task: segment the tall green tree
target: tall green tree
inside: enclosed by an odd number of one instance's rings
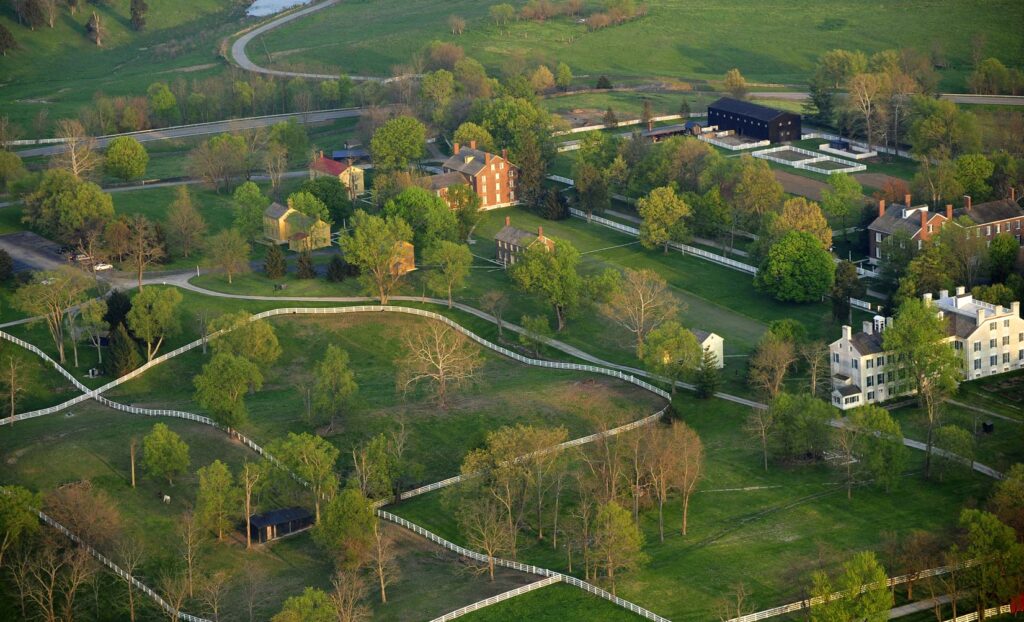
[[[350,360],[347,351],[333,344],[329,344],[323,358],[317,364],[314,371],[315,384],[313,401],[316,411],[330,422],[330,429],[334,429],[336,418],[352,408],[359,388],[355,375],[349,364]]]
[[[244,401],[244,395],[251,387],[257,390],[262,387],[263,377],[257,366],[245,358],[224,352],[214,353],[211,360],[203,366],[202,372],[194,377],[195,395],[196,402],[210,413],[212,418],[221,425],[230,428],[237,428],[246,422],[248,414]]]
[[[208,244],[209,250],[207,254],[209,261],[225,273],[229,284],[231,284],[234,275],[249,272],[249,258],[251,251],[251,246],[237,229],[227,229],[211,237]]]
[[[559,332],[565,329],[567,317],[581,302],[581,297],[584,292],[584,280],[579,271],[580,254],[568,241],[556,240],[551,250],[542,244],[535,244],[525,251],[519,260],[508,269],[514,283],[522,290],[539,298],[551,306],[555,312]]]
[[[306,587],[301,595],[293,596],[286,599],[280,612],[271,617],[271,622],[335,622],[339,620],[337,610],[334,602],[330,596],[322,590],[310,587]]]
[[[317,197],[311,193],[306,191],[300,191],[290,194],[287,200],[288,206],[295,210],[312,218],[321,220],[329,224],[333,223],[326,204]]]
[[[87,291],[94,284],[83,272],[69,266],[62,266],[52,271],[42,271],[34,273],[30,282],[20,287],[15,291],[12,302],[13,307],[22,311],[30,318],[34,318],[30,324],[40,322],[45,323],[58,353],[58,359],[61,364],[65,363],[65,332],[69,310],[85,299]]]
[[[940,482],[948,474],[956,472],[971,474],[974,461],[976,441],[972,433],[956,425],[943,425],[935,430],[935,448],[941,451],[936,453],[936,469]]]
[[[863,204],[863,188],[853,177],[845,173],[837,173],[828,176],[828,187],[822,192],[822,208],[830,216],[839,218],[844,240],[848,240],[847,219],[851,214],[857,214],[859,209]]]
[[[413,242],[417,250],[421,253],[443,241],[454,241],[458,239],[459,227],[457,216],[444,200],[422,188],[413,186],[405,189],[396,196],[385,203],[383,213],[385,217],[401,219],[411,227],[413,232]]]
[[[339,454],[339,450],[323,438],[306,433],[299,434],[289,433],[288,437],[273,444],[272,453],[299,476],[309,484],[309,490],[314,503],[316,522],[319,523],[321,518],[321,500],[333,498],[338,489],[338,478],[334,470]]]
[[[677,382],[699,367],[702,356],[702,349],[695,335],[676,321],[668,320],[649,332],[643,349],[642,360],[647,368],[669,379],[671,383],[671,391],[674,396]]]
[[[374,133],[370,145],[370,150],[376,167],[385,171],[405,169],[422,158],[425,151],[426,130],[422,123],[412,117],[400,116],[383,123]]]
[[[845,259],[836,264],[835,273],[835,280],[829,295],[832,305],[832,313],[833,321],[846,321],[849,325],[853,326],[851,298],[861,299],[866,294],[866,287],[861,281],[857,272],[857,265]]]
[[[369,558],[373,543],[374,526],[377,519],[371,502],[359,489],[347,488],[328,501],[324,509],[323,517],[313,529],[313,538],[317,543],[335,556],[340,567],[353,570],[363,565]]]
[[[378,296],[381,304],[387,304],[388,299],[403,277],[405,272],[395,267],[404,259],[404,249],[402,243],[412,241],[413,231],[403,218],[395,217],[384,218],[370,215],[362,210],[357,210],[354,216],[352,233],[344,232],[339,241],[345,261],[359,269],[360,279],[367,291]]]
[[[1020,246],[1012,233],[1006,232],[995,236],[988,245],[988,262],[990,274],[993,281],[997,283],[1003,283],[1012,274],[1020,253]]]
[[[613,595],[616,595],[616,572],[634,571],[645,564],[649,558],[643,551],[644,537],[636,523],[632,519],[630,512],[613,500],[600,505],[597,510],[592,528],[593,538],[593,554],[596,559],[596,565],[604,571]]]
[[[905,377],[910,387],[897,386],[897,393],[906,388],[916,389],[920,406],[927,416],[927,429],[925,467],[926,477],[932,477],[932,450],[934,443],[934,434],[939,422],[939,409],[945,398],[957,388],[960,380],[960,360],[958,354],[946,341],[946,320],[938,315],[935,309],[918,299],[908,299],[900,307],[892,326],[883,332],[883,346],[895,360],[900,378]]]
[[[885,622],[894,604],[894,597],[887,585],[887,576],[883,567],[877,560],[873,552],[865,551],[855,555],[843,567],[843,572],[834,589],[826,573],[819,571],[815,573],[813,579],[812,597],[820,597],[825,601],[811,606],[811,622]],[[844,595],[833,600],[830,596],[838,591]]]
[[[235,189],[233,196],[234,208],[234,227],[239,230],[245,239],[257,239],[263,237],[263,213],[270,204],[270,199],[265,196],[257,185],[251,181],[247,181]]]
[[[182,440],[178,434],[172,431],[164,423],[156,423],[150,433],[143,438],[143,465],[150,474],[156,477],[165,477],[169,484],[173,486],[173,478],[185,472],[190,462],[188,445]]]
[[[106,222],[114,216],[114,209],[111,197],[97,185],[91,182],[81,180],[67,170],[56,168],[43,172],[36,190],[25,197],[22,221],[43,234],[67,242],[72,242],[75,234],[89,221]]]
[[[448,307],[452,309],[453,301],[452,295],[454,290],[463,287],[470,270],[473,259],[470,249],[466,245],[444,240],[427,250],[424,256],[425,263],[433,268],[432,272],[428,275],[428,285],[432,291],[438,294],[447,296]]]
[[[968,559],[982,560],[967,571],[969,579],[973,585],[976,608],[982,619],[983,613],[987,608],[1004,604],[1020,591],[1020,582],[1024,577],[1024,545],[1017,541],[1013,528],[1004,524],[993,514],[976,509],[963,509],[958,523],[966,538],[965,550]]]
[[[480,211],[482,200],[468,184],[457,184],[448,188],[446,197],[448,203],[455,214],[458,225],[458,240],[467,240],[479,222],[482,215]]]
[[[278,245],[272,244],[267,250],[264,260],[264,272],[267,277],[271,279],[279,279],[285,276],[287,267],[284,253]]]
[[[278,360],[282,352],[277,336],[272,324],[264,320],[253,320],[248,311],[242,310],[232,313],[227,313],[212,320],[208,328],[210,333],[225,331],[213,340],[212,345],[214,353],[222,352],[242,357],[261,367],[268,367]]]
[[[179,186],[176,193],[176,198],[169,208],[165,228],[168,245],[172,248],[175,253],[187,258],[195,251],[201,248],[203,244],[203,238],[207,231],[206,221],[195,207],[190,193],[187,186]]]
[[[141,365],[142,360],[135,342],[128,333],[123,323],[117,323],[111,331],[107,361],[104,367],[107,374],[114,377],[119,377],[132,371]]]
[[[640,199],[637,204],[637,209],[643,221],[640,227],[640,242],[646,248],[655,248],[661,245],[667,255],[670,242],[686,242],[689,236],[686,221],[691,211],[685,200],[677,194],[671,185],[653,189],[646,197]]]
[[[712,397],[717,391],[721,381],[721,376],[717,356],[709,349],[704,349],[702,355],[701,359],[696,371],[694,382],[696,389],[697,398],[706,399]]]
[[[229,467],[218,459],[209,465],[198,470],[199,485],[196,510],[200,520],[206,528],[216,533],[218,540],[224,540],[224,531],[231,528],[240,513],[241,492],[236,485]]]
[[[113,139],[107,147],[104,162],[106,170],[109,174],[124,181],[128,181],[142,177],[145,173],[150,158],[144,146],[137,140],[130,136],[122,136]]]
[[[810,233],[798,231],[791,231],[772,245],[754,280],[755,288],[768,293],[778,300],[793,302],[814,302],[819,300],[832,289],[835,279],[835,266],[831,254],[821,246],[820,241]]]
[[[132,300],[132,307],[126,317],[128,327],[134,335],[146,342],[147,361],[152,361],[164,340],[180,332],[180,323],[178,315],[178,307],[182,300],[182,294],[175,288],[151,288],[139,292]]]
[[[42,498],[40,494],[34,493],[20,486],[0,486],[0,531],[3,535],[0,539],[0,568],[3,564],[3,558],[6,551],[32,536],[39,531],[40,523],[36,510],[42,508]]]

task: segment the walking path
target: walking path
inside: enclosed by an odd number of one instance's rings
[[[996,418],[1017,424],[1024,424],[1024,421],[1015,418],[1000,414],[984,408],[948,398],[945,401],[950,404],[973,411],[978,412],[990,417]]]
[[[888,614],[888,619],[895,619],[916,613],[933,609],[937,605],[941,605],[950,602],[951,598],[949,594],[907,604],[891,609]]]

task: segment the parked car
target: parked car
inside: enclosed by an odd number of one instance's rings
[[[74,255],[73,259],[77,262],[83,262],[88,261],[92,258],[87,254],[83,253],[79,253]]]
[[[93,266],[93,271],[100,271],[109,270],[113,268],[112,264],[106,263],[98,263]]]

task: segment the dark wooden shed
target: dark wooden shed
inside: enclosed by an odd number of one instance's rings
[[[285,536],[311,527],[315,521],[312,513],[302,507],[289,507],[250,516],[250,536],[254,542],[262,543],[277,539]]]
[[[729,98],[722,98],[708,106],[708,125],[718,126],[719,130],[731,130],[739,135],[757,140],[768,140],[773,143],[797,141],[801,139],[801,118],[799,114],[779,110],[745,101]]]

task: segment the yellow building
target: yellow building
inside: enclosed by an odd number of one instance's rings
[[[264,211],[264,234],[267,239],[275,244],[288,244],[290,250],[299,252],[309,250],[313,250],[330,246],[331,240],[330,225],[318,218],[313,218],[284,205],[274,202]]]
[[[364,170],[350,163],[339,162],[323,156],[323,152],[320,152],[319,156],[314,158],[310,166],[310,180],[325,176],[337,178],[346,188],[350,199],[354,199],[365,192]]]
[[[391,271],[393,275],[403,275],[416,270],[415,261],[414,246],[411,242],[401,241],[396,243],[395,247],[394,260]]]

